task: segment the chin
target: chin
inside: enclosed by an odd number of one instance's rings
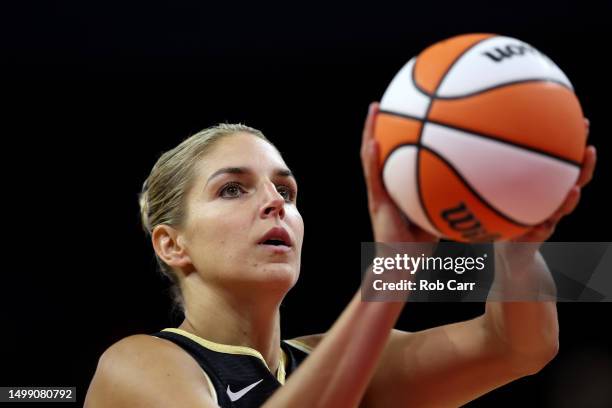
[[[262,265],[256,272],[258,283],[265,286],[270,286],[288,291],[290,289],[295,285],[299,276],[299,271],[293,266],[286,264],[268,264],[266,265]]]

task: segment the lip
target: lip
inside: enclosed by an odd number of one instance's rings
[[[292,251],[292,247],[291,247],[284,245],[275,245],[263,244],[259,244],[258,247],[262,248],[264,251],[269,252],[273,254],[284,254],[288,253]]]
[[[280,227],[273,227],[264,234],[258,241],[258,245],[266,247],[275,248],[280,250],[280,252],[285,252],[289,250],[293,247],[293,242],[288,232],[284,228]],[[274,239],[283,241],[285,245],[276,245],[264,244],[265,240]]]

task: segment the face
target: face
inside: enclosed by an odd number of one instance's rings
[[[266,141],[247,133],[242,133],[220,139],[196,166],[196,177],[187,197],[187,214],[179,233],[194,268],[205,282],[232,288],[252,288],[254,282],[263,290],[262,284],[288,291],[298,279],[304,228],[302,218],[296,206],[297,185],[287,166],[276,149]],[[279,244],[278,240],[290,241],[288,246]],[[262,244],[266,237],[273,240]]]

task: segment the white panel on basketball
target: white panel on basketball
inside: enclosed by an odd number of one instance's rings
[[[569,80],[553,61],[528,44],[519,40],[502,36],[497,36],[482,41],[469,50],[457,60],[442,82],[436,96],[445,97],[456,97],[480,91],[509,82],[529,80],[550,80],[557,81],[573,89]]]
[[[417,223],[420,227],[437,236],[441,235],[439,231],[430,223],[419,201],[419,193],[417,190],[416,165],[418,151],[416,146],[402,146],[395,150],[386,160],[383,172],[383,180],[386,188],[393,200],[408,217],[411,220]]]
[[[415,117],[420,119],[424,119],[430,102],[430,98],[417,89],[413,81],[412,74],[416,58],[413,58],[403,66],[393,79],[382,98],[380,104],[380,110],[389,111]]]
[[[428,122],[424,128],[421,142],[447,160],[490,205],[513,220],[530,225],[538,224],[548,218],[556,210],[578,178],[579,167],[536,152]]]

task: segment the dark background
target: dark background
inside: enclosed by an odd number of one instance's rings
[[[360,134],[369,101],[378,100],[396,71],[410,58],[435,41],[466,32],[493,32],[520,38],[550,56],[569,76],[591,122],[590,142],[597,146],[599,161],[595,180],[584,190],[580,207],[560,224],[551,241],[609,241],[609,157],[612,152],[609,104],[610,2],[533,1],[419,4],[374,2],[361,4],[253,3],[147,2],[20,3],[0,16],[2,114],[3,236],[1,385],[75,385],[81,402],[101,353],[115,341],[134,333],[150,333],[181,322],[172,312],[165,281],[157,274],[152,250],[140,228],[137,201],[138,190],[159,155],[193,133],[218,122],[242,122],[260,129],[279,147],[300,185],[299,207],[306,225],[301,279],[282,305],[283,338],[328,330],[359,285],[359,242],[372,240],[359,157]],[[611,304],[559,304],[561,353],[537,375],[518,380],[479,399],[468,406],[612,406],[612,336],[609,330]],[[413,303],[406,306],[397,328],[417,330],[477,316],[484,311],[484,304]]]

